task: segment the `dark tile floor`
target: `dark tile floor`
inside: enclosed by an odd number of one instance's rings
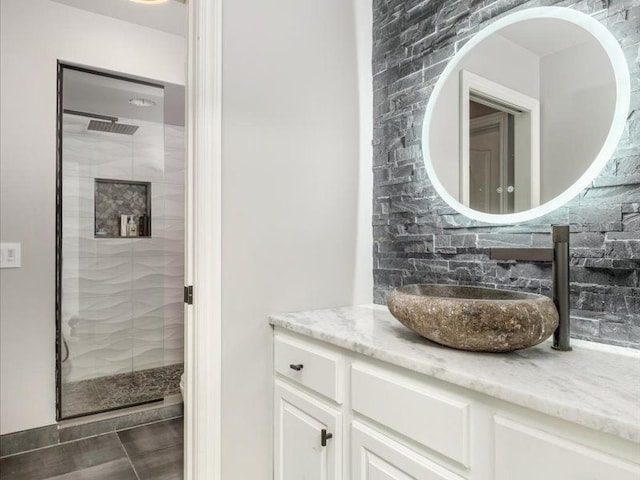
[[[183,364],[176,364],[163,367],[81,381],[62,384],[62,417],[67,418],[129,406],[162,399],[166,396],[179,393],[179,385],[180,377],[183,371]]]
[[[84,439],[17,455],[0,458],[0,479],[6,480],[181,480],[183,476],[183,418],[178,418]]]

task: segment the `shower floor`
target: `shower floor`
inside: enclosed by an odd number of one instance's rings
[[[179,387],[180,377],[183,372],[183,364],[176,364],[168,366],[115,375],[62,384],[62,417],[67,418],[110,410],[162,399],[166,396],[179,393]]]

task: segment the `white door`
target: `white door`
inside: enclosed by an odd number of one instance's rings
[[[508,152],[509,137],[508,132],[508,113],[496,113],[471,119],[470,124],[470,138],[469,189],[470,207],[479,211],[498,214],[505,213],[512,213],[509,208],[508,173],[510,168],[509,161],[513,161]]]
[[[275,480],[339,480],[341,468],[341,414],[336,410],[303,392],[280,381],[276,381],[275,394]]]
[[[463,480],[459,476],[425,458],[404,445],[400,444],[361,422],[353,421],[351,430],[352,456],[351,460],[352,468],[352,480]]]

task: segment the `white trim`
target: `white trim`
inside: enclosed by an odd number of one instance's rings
[[[429,99],[423,124],[422,143],[426,170],[434,187],[439,194],[452,208],[473,219],[494,224],[508,224],[525,222],[554,211],[576,196],[589,185],[610,159],[624,130],[630,101],[630,78],[628,66],[623,52],[616,39],[608,29],[597,20],[583,13],[565,7],[538,7],[520,11],[504,17],[487,26],[466,43],[449,63],[439,78]],[[564,192],[550,201],[530,210],[506,215],[491,214],[475,211],[464,205],[448,193],[437,177],[431,158],[429,139],[432,115],[436,101],[446,81],[462,60],[475,46],[490,35],[507,26],[533,18],[551,18],[564,20],[576,24],[594,36],[606,52],[611,62],[615,77],[617,97],[612,124],[608,135],[600,151],[590,166],[576,182]]]
[[[221,143],[221,82],[222,0],[190,0],[188,4],[189,12],[187,86],[187,193],[186,283],[194,286],[194,305],[185,308],[185,480],[219,480],[221,476],[221,347],[222,325],[221,296],[221,169],[222,160]]]
[[[496,99],[517,110],[529,112],[530,117],[530,150],[529,154],[531,183],[531,189],[530,206],[537,207],[540,203],[540,105],[539,100],[507,87],[466,70],[460,70],[460,198],[463,205],[469,208],[469,171],[470,153],[469,149],[470,127],[469,103],[471,91]]]

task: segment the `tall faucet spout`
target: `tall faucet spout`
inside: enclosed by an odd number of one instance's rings
[[[553,269],[553,298],[559,317],[558,328],[554,331],[552,348],[559,351],[571,351],[570,340],[570,298],[569,245],[570,227],[566,225],[553,225],[552,233],[553,248],[490,248],[489,257],[495,260],[509,260],[539,262],[551,262]]]
[[[559,324],[553,335],[553,343],[552,348],[561,351],[571,351],[570,340],[570,283],[569,266],[570,262],[569,253],[569,242],[570,230],[568,225],[554,225],[552,228],[553,252],[553,300],[559,313]]]

